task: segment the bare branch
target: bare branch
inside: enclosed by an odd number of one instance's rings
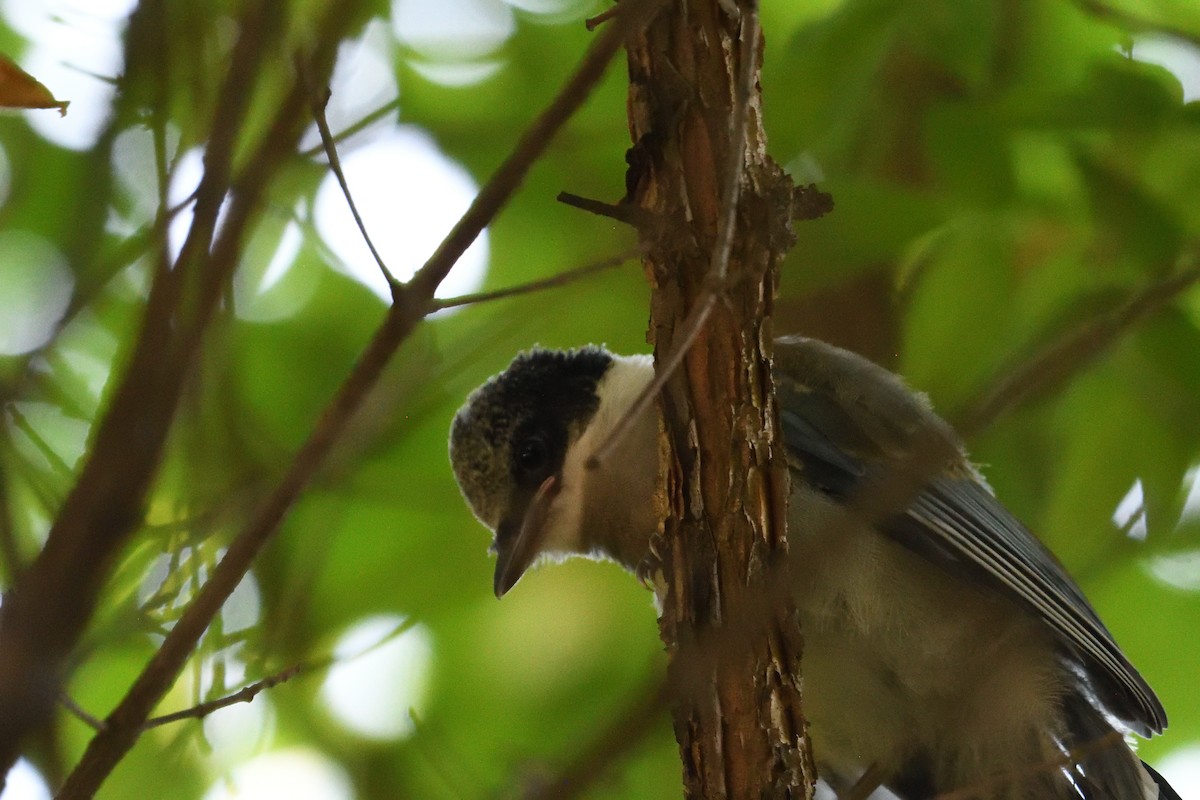
[[[740,58],[738,79],[734,85],[733,98],[728,124],[729,147],[722,187],[720,223],[710,265],[710,273],[715,283],[723,284],[727,277],[730,257],[737,220],[737,211],[745,165],[746,133],[745,117],[750,98],[754,92],[758,66],[759,17],[756,0],[751,0],[746,11],[740,13],[739,50]]]
[[[355,203],[340,163],[336,145],[325,115],[325,110],[329,97],[328,88],[323,92],[319,91],[309,78],[305,67],[301,63],[298,67],[301,78],[309,92],[312,112],[330,168],[337,180],[353,218],[370,252],[389,287],[394,290],[398,283],[380,255],[367,230]]]
[[[602,24],[616,16],[619,11],[619,6],[616,5],[595,16],[585,20],[585,26],[588,31],[593,31]]]
[[[398,97],[391,100],[365,115],[332,137],[333,143],[340,144],[352,136],[399,109],[400,101]],[[302,157],[311,158],[327,150],[323,137],[321,143],[299,153]]]
[[[569,270],[547,278],[495,291],[469,294],[447,299],[436,299],[431,302],[430,309],[436,311],[532,293],[567,285],[596,273],[622,265],[641,255],[643,248],[635,247],[611,257]]]
[[[97,425],[91,453],[49,533],[44,548],[11,589],[0,612],[0,719],[0,772],[6,773],[15,761],[25,735],[45,722],[54,707],[66,659],[92,614],[95,599],[114,558],[141,516],[142,503],[156,470],[184,380],[222,284],[236,262],[242,236],[259,195],[254,190],[232,202],[222,234],[226,247],[211,248],[218,213],[225,201],[237,137],[249,106],[246,78],[255,74],[278,31],[264,3],[245,15],[232,53],[225,86],[218,100],[190,232],[173,269],[156,271],[137,341],[105,415]]]
[[[1200,266],[1190,266],[1134,294],[1117,308],[1070,332],[988,384],[988,389],[961,413],[957,426],[964,438],[969,438],[992,423],[1005,412],[1025,402],[1038,393],[1046,392],[1066,381],[1138,323],[1161,310],[1200,279]]]
[[[274,490],[228,548],[211,575],[107,721],[108,728],[92,739],[83,757],[58,794],[59,799],[90,797],[137,739],[143,723],[180,672],[199,639],[321,465],[397,349],[427,313],[436,288],[452,266],[514,192],[556,132],[592,90],[629,30],[643,23],[662,0],[628,0],[615,24],[594,42],[575,73],[547,108],[529,128],[440,246],[399,295],[345,381],[340,386]],[[330,31],[352,17],[340,6],[331,12]],[[289,101],[303,98],[301,87],[296,86]],[[337,37],[325,36],[325,46],[336,45]],[[252,169],[258,160],[252,157],[248,163]]]
[[[635,421],[655,398],[678,367],[696,339],[716,303],[717,295],[711,291],[703,296],[682,326],[682,331],[677,345],[656,371],[654,378],[638,395],[634,401],[613,427],[608,437],[585,462],[586,469],[593,470],[600,468],[607,457],[631,430]]]
[[[1162,34],[1186,41],[1195,46],[1200,46],[1200,37],[1190,30],[1145,18],[1134,14],[1124,9],[1119,9],[1097,0],[1074,0],[1075,5],[1090,15],[1117,25],[1131,33],[1155,33]]]
[[[67,694],[63,692],[59,699],[60,704],[68,711],[94,730],[99,731],[104,730],[105,726],[105,722],[85,710]]]
[[[564,204],[600,216],[616,220],[639,229],[645,227],[654,221],[652,215],[644,209],[629,204],[612,204],[562,191],[555,199]]]
[[[668,684],[661,676],[656,675],[649,680],[636,697],[627,702],[622,713],[608,724],[554,775],[548,779],[536,780],[521,793],[522,800],[570,800],[580,796],[617,762],[641,743],[667,708],[672,692]]]
[[[992,781],[976,784],[936,795],[932,800],[971,800],[987,796],[995,789],[1013,786],[1047,772],[1055,772],[1084,764],[1089,757],[1110,748],[1124,745],[1123,737],[1119,732],[1114,730],[1095,740],[1069,750],[1059,757],[1015,769],[1011,772]]]
[[[189,708],[152,718],[146,721],[142,727],[143,731],[186,719],[202,719],[220,709],[239,703],[250,703],[260,692],[274,687],[309,669],[306,664],[296,664],[245,687],[237,692],[219,699],[198,704]]]

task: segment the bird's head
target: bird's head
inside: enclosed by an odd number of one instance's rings
[[[590,470],[585,464],[654,372],[648,356],[622,357],[591,346],[569,351],[535,349],[517,356],[507,369],[473,392],[452,421],[449,456],[460,488],[475,516],[494,533],[493,550],[498,554],[493,589],[501,597],[540,556],[561,557],[577,554],[610,557],[632,568],[644,554],[655,525],[652,497],[658,470],[654,415],[649,413],[635,424],[606,465]]]

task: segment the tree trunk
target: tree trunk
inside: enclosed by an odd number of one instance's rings
[[[758,58],[762,44],[753,27],[752,53],[742,52],[739,21],[730,1],[682,0],[669,4],[629,47],[629,117],[634,145],[629,153],[628,200],[645,212],[641,235],[649,250],[644,264],[653,289],[651,334],[660,366],[682,343],[693,311],[716,296],[695,341],[660,397],[670,446],[665,487],[667,514],[663,538],[655,543],[667,592],[659,629],[671,655],[675,729],[681,752],[685,793],[689,798],[810,798],[814,776],[800,704],[798,667],[802,641],[784,592],[771,591],[786,544],[787,469],[770,374],[772,337],[769,318],[778,282],[778,265],[791,242],[791,182],[766,154],[757,71],[739,87],[742,58]],[[713,267],[722,226],[732,212],[735,226],[726,270]],[[746,112],[735,123],[745,127],[740,154],[730,115],[739,94]],[[740,197],[731,211],[723,189],[733,173],[741,179]],[[730,158],[741,158],[741,172],[730,173]],[[757,9],[745,4],[740,15],[745,22]]]

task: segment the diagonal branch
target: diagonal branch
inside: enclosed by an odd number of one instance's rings
[[[1048,392],[1068,379],[1115,342],[1132,327],[1160,310],[1200,280],[1200,266],[1191,266],[1175,273],[1134,294],[1123,304],[1087,324],[1071,331],[1027,360],[1018,364],[989,384],[989,388],[960,414],[956,426],[964,439],[970,439],[976,432],[989,426],[1002,414],[1040,393]]]
[[[389,287],[396,287],[397,281],[383,260],[368,232],[353,197],[342,169],[336,143],[327,121],[325,110],[329,98],[328,89],[320,93],[309,77],[302,64],[298,69],[305,86],[310,95],[311,108],[330,168],[339,184],[348,207],[364,241]]]
[[[1125,9],[1110,5],[1099,0],[1073,0],[1074,4],[1084,12],[1098,19],[1104,20],[1118,26],[1129,33],[1158,33],[1188,42],[1194,46],[1200,46],[1200,36],[1192,30],[1139,16]]]
[[[648,680],[637,696],[626,702],[621,714],[602,728],[554,775],[525,790],[521,795],[522,800],[570,800],[579,797],[619,760],[628,754],[645,739],[654,724],[661,719],[673,695],[671,688],[665,679],[657,674]]]
[[[593,43],[576,72],[520,140],[440,246],[410,282],[397,292],[397,299],[348,376],[329,403],[282,479],[247,525],[232,542],[211,575],[107,721],[107,728],[92,739],[83,757],[57,796],[61,798],[91,797],[126,752],[133,746],[148,715],[172,684],[203,633],[325,459],[394,354],[430,308],[434,291],[459,257],[518,188],[533,163],[543,154],[551,139],[588,96],[628,32],[645,21],[662,0],[630,0],[614,24]],[[335,17],[347,17],[341,10]]]
[[[331,141],[336,144],[341,143],[389,115],[396,112],[399,108],[400,103],[399,98],[394,98],[373,110],[331,137]],[[311,158],[328,150],[322,135],[322,142],[301,152],[302,157]]]
[[[678,335],[673,347],[656,370],[654,377],[641,391],[614,425],[607,437],[585,462],[586,469],[598,470],[615,448],[632,429],[641,415],[656,398],[667,382],[675,373],[695,342],[716,304],[717,295],[711,291],[703,295],[680,326]]]
[[[44,548],[10,590],[0,611],[0,720],[0,772],[8,773],[27,734],[44,723],[54,708],[66,659],[91,615],[97,594],[122,546],[141,518],[142,505],[157,467],[185,377],[223,281],[236,263],[230,252],[237,253],[245,223],[231,208],[224,234],[232,245],[223,263],[210,245],[229,184],[236,139],[248,110],[249,92],[245,91],[246,76],[256,74],[281,27],[264,2],[246,14],[230,59],[229,71],[216,108],[191,230],[173,269],[156,270],[137,342],[105,415],[98,424],[91,453],[49,533]],[[237,211],[247,215],[255,205],[243,201]]]
[[[990,792],[1020,783],[1022,778],[1029,780],[1040,774],[1049,773],[1076,767],[1087,762],[1090,756],[1114,747],[1124,747],[1124,742],[1120,733],[1115,730],[1084,744],[1070,749],[1061,755],[1039,763],[1017,767],[1011,774],[1004,775],[993,780],[938,794],[931,800],[972,800],[976,798],[988,796]]]
[[[519,139],[512,152],[476,197],[467,211],[451,230],[437,250],[411,280],[409,287],[416,297],[430,297],[457,260],[504,204],[519,185],[550,139],[576,111],[598,83],[609,62],[631,32],[640,29],[667,0],[638,0],[622,4],[620,12],[593,43],[567,83]]]
[[[295,664],[268,677],[248,685],[232,694],[178,711],[155,717],[146,721],[142,730],[146,730],[186,719],[201,719],[221,709],[240,703],[249,703],[260,693],[288,681],[307,669],[306,664]]]
[[[639,256],[644,250],[640,247],[634,247],[610,257],[566,271],[547,278],[493,291],[476,293],[443,299],[434,299],[430,305],[431,310],[436,311],[508,298],[564,286],[596,273],[620,266]]]

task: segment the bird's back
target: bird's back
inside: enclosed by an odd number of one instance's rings
[[[1157,798],[1159,790],[1104,713],[1128,720],[1143,733],[1162,729],[1166,717],[1151,690],[1127,661],[1076,586],[1049,553],[995,499],[966,459],[954,432],[893,374],[855,355],[811,339],[778,340],[776,378],[785,435],[794,472],[788,543],[806,643],[803,671],[814,752],[833,783],[845,783],[872,766],[904,797],[917,798],[972,787],[982,798]],[[912,504],[865,520],[851,507],[899,471],[926,468],[914,452],[927,444],[944,462],[918,485]]]

